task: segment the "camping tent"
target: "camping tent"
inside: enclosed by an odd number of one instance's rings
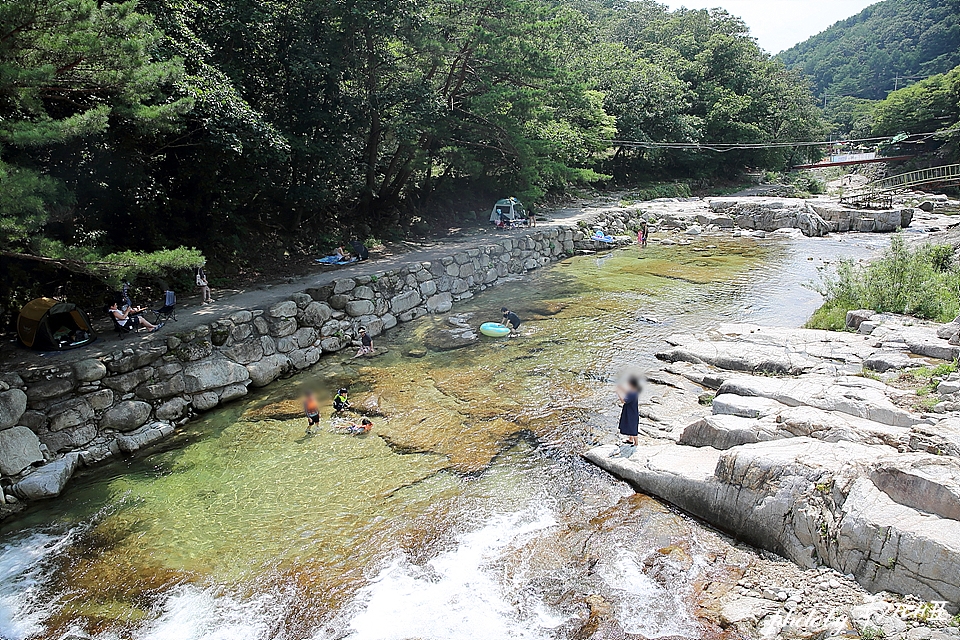
[[[515,197],[503,199],[498,201],[495,205],[490,216],[490,222],[499,223],[502,217],[507,220],[525,219],[527,216],[522,204]]]
[[[21,309],[17,323],[18,336],[25,346],[40,350],[63,350],[82,346],[93,342],[96,338],[88,318],[84,312],[74,304],[47,298],[38,298],[28,303]]]

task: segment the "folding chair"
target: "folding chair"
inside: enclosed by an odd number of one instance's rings
[[[119,339],[123,339],[124,335],[133,331],[133,323],[129,321],[125,324],[121,325],[111,311],[107,307],[106,313],[112,320],[114,330],[117,334]]]
[[[170,290],[164,291],[164,306],[158,309],[153,310],[155,317],[154,324],[158,324],[161,322],[165,322],[170,319],[177,321],[176,312],[176,297],[174,291]]]

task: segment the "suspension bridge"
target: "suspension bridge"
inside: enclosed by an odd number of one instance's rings
[[[860,208],[892,208],[892,202],[894,194],[921,186],[935,184],[960,183],[960,164],[951,164],[912,171],[876,180],[848,192],[841,197],[841,203]]]

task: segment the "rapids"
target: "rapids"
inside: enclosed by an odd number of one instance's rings
[[[576,454],[611,431],[617,415],[611,384],[625,367],[650,368],[665,336],[733,321],[797,326],[819,305],[820,296],[802,285],[817,279],[817,268],[842,256],[862,259],[887,243],[881,236],[850,235],[820,239],[698,239],[689,245],[623,249],[604,256],[580,256],[496,287],[456,307],[454,314],[471,313],[471,325],[498,318],[503,303],[523,317],[522,338],[484,338],[470,348],[441,352],[417,352],[426,334],[446,325],[446,318],[422,318],[374,340],[381,354],[373,358],[326,357],[315,367],[193,421],[155,449],[87,472],[59,500],[38,506],[0,528],[0,639],[87,638],[102,640],[300,639],[606,638],[625,633],[648,638],[694,638],[723,635],[698,615],[698,589],[720,570],[712,560],[730,550],[731,541],[583,463]],[[311,388],[327,403],[340,385],[350,386],[352,400],[381,413],[370,436],[350,437],[328,431],[306,436],[298,398]]]

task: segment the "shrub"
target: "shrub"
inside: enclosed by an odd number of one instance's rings
[[[813,288],[824,296],[824,304],[811,318],[807,326],[813,328],[842,329],[846,310],[862,308],[907,315],[944,322],[951,321],[960,310],[960,269],[953,258],[953,247],[942,245],[926,245],[913,249],[907,246],[902,236],[898,234],[891,239],[891,246],[880,258],[863,267],[849,261],[841,261],[834,276],[821,275],[821,283]]]

